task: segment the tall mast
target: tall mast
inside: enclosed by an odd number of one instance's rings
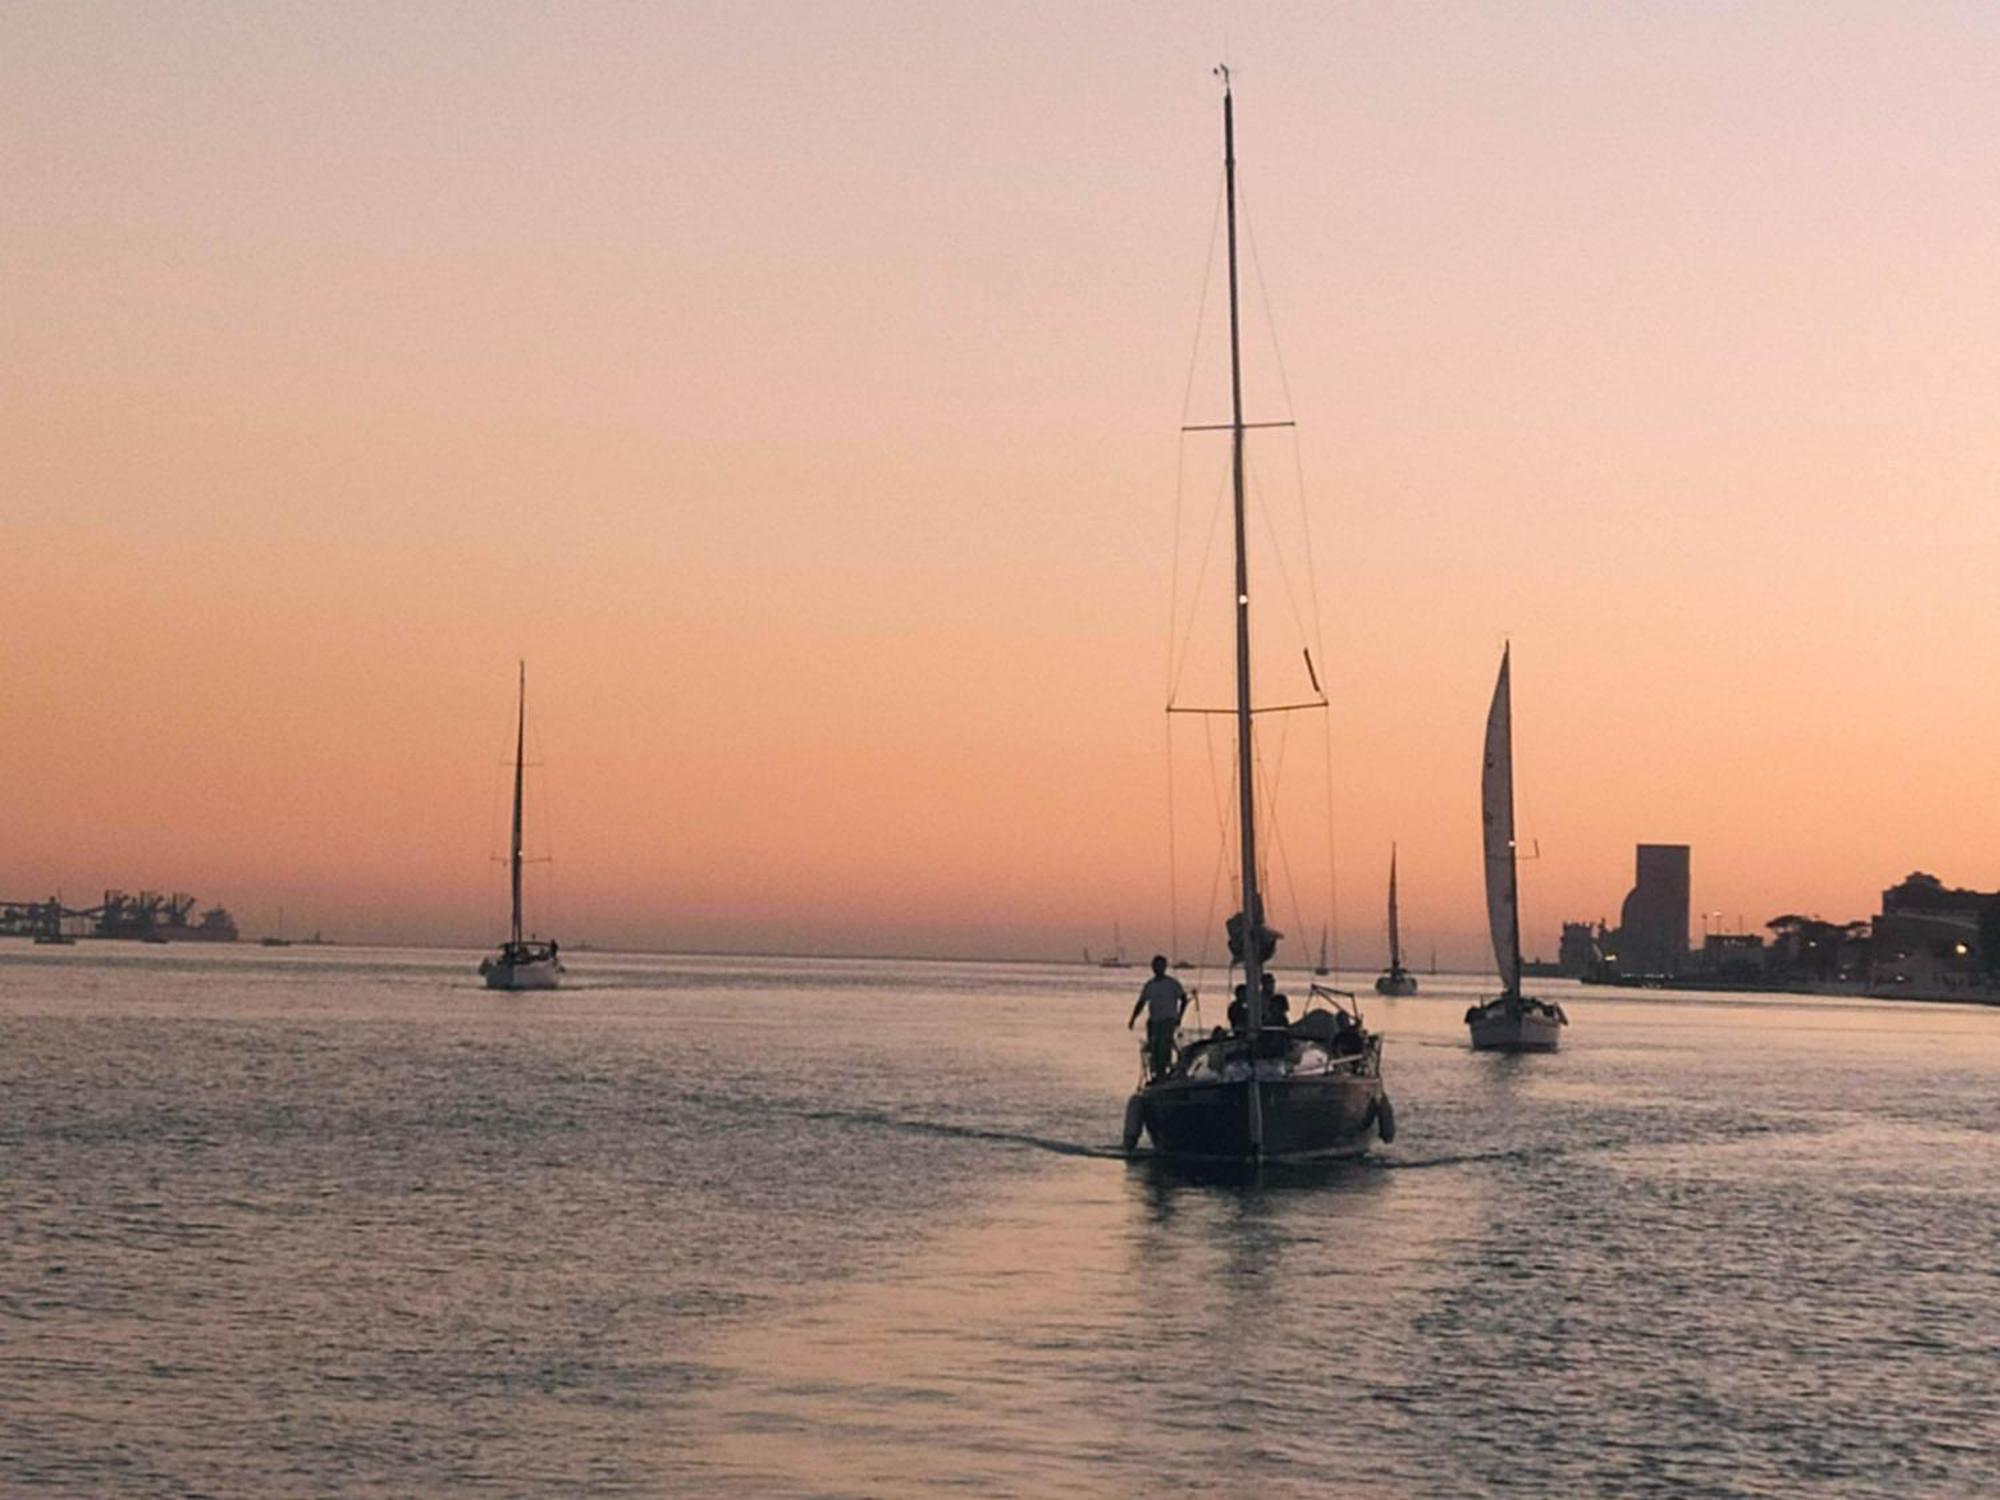
[[[1508,903],[1512,957],[1513,993],[1520,994],[1522,961],[1519,931],[1519,892],[1512,747],[1511,706],[1511,640],[1503,648],[1503,675],[1507,680],[1507,709],[1508,774],[1506,785],[1508,842],[1507,855]]]
[[[1393,973],[1401,972],[1399,921],[1397,891],[1397,863],[1396,846],[1392,841],[1392,859],[1389,880],[1389,896],[1388,901],[1389,921],[1390,967]]]
[[[1235,582],[1236,717],[1246,1025],[1253,1041],[1262,1028],[1262,918],[1256,856],[1249,593],[1246,549],[1245,432],[1241,372],[1233,101],[1226,64],[1220,70],[1224,85],[1225,185],[1227,216],[1232,416],[1231,425]],[[1261,1152],[1263,1130],[1260,1097],[1253,1067],[1249,1089],[1249,1130],[1252,1149]]]
[[[511,942],[519,946],[523,937],[522,879],[523,873],[523,805],[525,698],[525,664],[523,660],[519,665],[519,679],[517,705],[517,741],[515,757],[510,852],[511,902]]]

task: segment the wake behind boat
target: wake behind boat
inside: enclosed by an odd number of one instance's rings
[[[1568,1019],[1559,1005],[1522,994],[1512,760],[1510,647],[1505,647],[1487,722],[1482,778],[1482,808],[1485,880],[1490,932],[1503,994],[1468,1008],[1466,1015],[1473,1050],[1555,1052]]]
[[[542,941],[524,936],[523,921],[525,665],[520,666],[517,707],[517,739],[515,759],[509,860],[511,895],[510,935],[497,953],[481,962],[479,971],[490,990],[554,990],[564,970],[559,958],[559,944],[554,940]]]
[[[1144,1133],[1162,1156],[1247,1163],[1361,1156],[1373,1139],[1392,1140],[1395,1120],[1380,1074],[1381,1038],[1364,1028],[1357,1010],[1344,1009],[1334,991],[1314,985],[1311,996],[1329,1003],[1289,1023],[1268,975],[1280,934],[1266,926],[1257,856],[1249,592],[1246,550],[1245,437],[1240,356],[1233,103],[1224,67],[1223,119],[1228,245],[1232,411],[1231,423],[1234,533],[1236,777],[1242,909],[1228,922],[1229,949],[1244,978],[1228,1026],[1163,1055],[1128,1103],[1123,1141],[1130,1152]],[[1156,983],[1179,986],[1164,976],[1165,962],[1156,960]]]

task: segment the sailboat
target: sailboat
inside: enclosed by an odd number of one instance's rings
[[[1396,847],[1393,842],[1388,891],[1388,931],[1390,952],[1388,970],[1375,980],[1376,992],[1385,996],[1400,997],[1415,994],[1418,989],[1417,979],[1403,966],[1401,954],[1398,902]]]
[[[1505,647],[1487,721],[1482,777],[1482,808],[1485,881],[1490,931],[1503,993],[1468,1008],[1466,1015],[1473,1050],[1554,1052],[1567,1019],[1559,1005],[1522,995],[1518,887],[1513,788],[1510,657],[1511,646]]]
[[[287,947],[291,946],[291,941],[284,936],[284,910],[281,905],[278,910],[278,920],[276,933],[272,935],[266,935],[260,939],[260,945],[273,948]]]
[[[1228,247],[1232,411],[1231,421],[1234,539],[1235,762],[1242,908],[1226,923],[1230,949],[1244,973],[1240,994],[1258,1003],[1238,1006],[1230,1028],[1190,1044],[1130,1096],[1125,1116],[1124,1145],[1133,1150],[1144,1133],[1158,1153],[1170,1158],[1249,1163],[1360,1156],[1374,1138],[1393,1139],[1395,1118],[1381,1078],[1381,1037],[1363,1027],[1358,1011],[1342,1008],[1331,990],[1314,985],[1311,997],[1328,1000],[1330,1008],[1307,1012],[1290,1024],[1260,1001],[1280,934],[1266,925],[1257,856],[1248,569],[1246,555],[1245,447],[1240,341],[1233,103],[1227,67],[1221,68]]]
[[[1331,972],[1328,955],[1328,927],[1324,922],[1321,928],[1317,961],[1313,972],[1317,976],[1329,976]]]
[[[1114,921],[1114,931],[1113,944],[1110,953],[1094,960],[1098,967],[1110,969],[1130,967],[1122,937],[1122,932],[1118,923]]]
[[[511,895],[510,935],[498,952],[482,961],[479,970],[490,990],[543,990],[557,988],[563,968],[558,956],[559,945],[555,940],[541,941],[523,937],[523,875],[524,855],[523,824],[525,708],[525,663],[520,666],[517,706],[517,731],[509,856]]]

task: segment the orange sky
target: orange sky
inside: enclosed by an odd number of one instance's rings
[[[1478,961],[1477,753],[1500,641],[1514,640],[1522,828],[1543,850],[1526,878],[1526,946],[1551,951],[1560,918],[1616,915],[1639,839],[1693,843],[1696,911],[1862,915],[1910,868],[2000,887],[1995,453],[2000,275],[2000,16],[1978,5],[1220,7],[263,6],[18,3],[1,14],[0,377],[0,897],[152,884],[339,936],[487,940],[505,920],[500,799],[515,657],[526,656],[542,773],[530,841],[554,852],[552,922],[568,940],[787,950],[1066,954],[1121,925],[1135,949],[1166,943],[1164,681],[1182,404],[1218,179],[1216,55],[1236,61],[1244,191],[1272,316],[1252,312],[1252,415],[1297,415],[1299,440],[1260,439],[1256,460],[1282,539],[1295,539],[1302,472],[1324,625],[1344,953],[1374,961],[1388,845],[1400,840],[1412,942]],[[1287,758],[1285,839],[1310,925],[1326,902],[1319,730],[1298,724]],[[1189,849],[1207,790],[1197,731],[1182,732],[1183,923],[1200,918],[1213,843]],[[1264,659],[1291,671],[1300,634],[1260,554]],[[1207,524],[1221,448],[1189,445],[1183,540]],[[1191,417],[1222,416],[1213,360],[1203,363]]]

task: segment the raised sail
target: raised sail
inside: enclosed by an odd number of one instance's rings
[[[1485,879],[1491,937],[1503,994],[1468,1008],[1466,1018],[1474,1051],[1552,1052],[1558,1049],[1561,1030],[1568,1022],[1560,1004],[1522,995],[1511,731],[1510,648],[1503,655],[1487,722],[1482,777],[1482,811]]]
[[[1487,722],[1481,787],[1485,883],[1491,939],[1504,994],[1519,994],[1520,968],[1511,725],[1510,648],[1504,652]]]

